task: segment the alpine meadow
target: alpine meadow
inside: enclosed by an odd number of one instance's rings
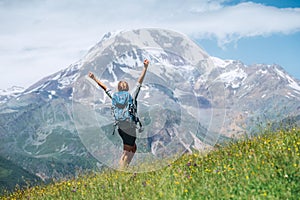
[[[290,130],[273,132],[264,132],[262,135],[232,143],[226,145],[208,153],[204,154],[195,153],[184,156],[160,170],[148,173],[128,173],[110,170],[99,173],[86,174],[69,180],[59,181],[49,185],[32,187],[24,190],[17,190],[12,194],[2,197],[2,199],[242,199],[298,199],[300,192],[300,154],[299,150],[300,146],[300,130],[295,128]]]

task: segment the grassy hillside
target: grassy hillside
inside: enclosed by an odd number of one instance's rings
[[[10,161],[2,157],[0,157],[0,194],[4,193],[4,191],[13,191],[17,185],[21,188],[27,186],[28,183],[35,184],[41,184],[42,180],[38,177],[21,168],[21,167],[16,165]]]
[[[187,155],[172,163],[161,170],[148,173],[140,173],[136,174],[113,171],[108,171],[98,174],[91,174],[72,180],[68,180],[52,184],[44,187],[40,186],[31,188],[25,191],[17,191],[10,196],[2,198],[19,199],[273,199],[298,199],[300,195],[300,129],[294,129],[289,131],[280,131],[273,133],[269,133],[246,140],[230,144],[204,155],[197,154]]]

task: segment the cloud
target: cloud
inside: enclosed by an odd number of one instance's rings
[[[214,37],[219,41],[219,45],[223,46],[231,42],[235,42],[241,38],[257,36],[266,36],[276,33],[289,34],[300,30],[300,8],[282,9],[249,2],[227,6],[230,0],[190,0],[186,1],[176,0],[135,0],[121,1],[77,0],[29,0],[25,1],[17,0],[0,0],[0,71],[6,71],[6,75],[20,73],[20,80],[33,79],[32,74],[37,74],[33,77],[42,77],[65,67],[81,58],[88,49],[101,39],[102,35],[109,31],[149,27],[166,28],[178,31],[197,39]],[[13,83],[6,82],[0,77],[0,88],[5,88]],[[29,66],[33,69],[30,74],[21,72]],[[6,76],[2,72],[1,76]]]
[[[201,6],[195,6],[191,9],[183,8],[179,11],[171,18],[166,15],[162,17],[160,25],[163,27],[179,30],[196,38],[201,38],[214,37],[218,40],[220,45],[222,45],[239,40],[239,39],[247,37],[262,36],[268,36],[272,34],[282,33],[283,34],[288,34],[300,31],[300,8],[278,8],[250,2],[246,2],[231,6],[225,6],[222,4],[218,4],[212,7],[212,9],[205,10],[201,9]]]
[[[245,37],[262,36],[266,36],[279,33],[286,34],[297,32],[300,30],[300,8],[292,9],[282,9],[264,6],[260,4],[248,3],[242,3],[237,5],[223,8],[217,11],[201,14],[198,17],[198,21],[194,17],[194,21],[190,21],[190,25],[193,24],[199,29],[194,32],[191,28],[189,31],[199,37],[214,36],[218,39],[220,44],[225,44]]]
[[[248,37],[278,33],[288,34],[300,30],[300,8],[288,9],[282,9],[249,2],[239,4],[231,6],[225,6],[228,1],[224,0],[208,1],[210,0],[192,0],[184,2],[180,0],[167,0],[163,1],[153,0],[104,1],[90,0],[66,0],[62,1],[54,0],[30,0],[25,2],[15,0],[11,1],[4,0],[0,9],[0,22],[5,28],[0,30],[0,36],[7,35],[14,37],[25,37],[23,41],[34,44],[30,39],[36,37],[41,40],[56,41],[60,41],[71,40],[79,37],[83,40],[89,40],[84,38],[94,36],[98,33],[100,35],[113,30],[139,28],[144,27],[157,27],[174,29],[196,37],[216,37],[222,43],[230,42],[236,38]]]

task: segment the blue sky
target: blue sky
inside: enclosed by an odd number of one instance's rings
[[[279,64],[291,75],[300,79],[300,67],[298,63],[300,48],[300,0],[267,0],[263,1],[209,0],[129,0],[125,1],[117,0],[108,1],[98,0],[0,0],[0,89],[5,89],[15,85],[27,87],[44,77],[67,67],[84,56],[90,48],[98,42],[104,34],[111,31],[128,30],[138,28],[165,28],[177,31],[187,35],[199,44],[208,54],[225,59],[238,59],[248,65],[256,63]]]
[[[300,80],[300,63],[298,62],[298,58],[300,55],[300,32],[299,28],[293,32],[287,33],[274,33],[266,35],[258,35],[258,36],[242,38],[235,42],[230,43],[221,47],[217,44],[218,42],[216,38],[205,39],[198,39],[197,41],[200,46],[204,49],[211,55],[216,56],[223,59],[230,59],[239,60],[243,62],[248,65],[251,65],[256,63],[265,64],[278,64],[282,66],[289,74],[296,78]],[[300,0],[252,0],[251,2],[279,8],[300,8]],[[245,1],[230,1],[224,3],[227,5],[235,5]],[[299,19],[294,19],[299,21]]]
[[[200,39],[196,42],[209,54],[223,59],[228,59],[239,60],[248,65],[257,64],[257,63],[264,64],[278,64],[282,66],[287,72],[295,78],[300,79],[300,63],[298,59],[300,55],[300,34],[298,33],[288,35],[280,34],[275,34],[267,37],[261,36],[257,36],[249,38],[243,38],[235,43],[230,43],[223,47],[219,47],[216,39]]]
[[[268,6],[272,6],[280,8],[295,8],[300,7],[300,1],[298,0],[251,0],[251,2],[258,3]],[[235,0],[231,1],[225,2],[225,4],[230,5],[239,4],[237,3],[246,2],[248,1],[238,0]]]

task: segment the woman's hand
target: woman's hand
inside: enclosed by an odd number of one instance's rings
[[[96,78],[95,77],[93,73],[91,72],[89,72],[88,76],[92,79]]]
[[[145,59],[144,62],[144,67],[147,68],[149,64],[149,60]]]

